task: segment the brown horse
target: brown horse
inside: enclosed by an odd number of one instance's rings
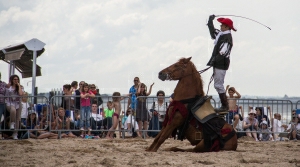
[[[174,91],[174,102],[186,101],[188,99],[192,99],[196,97],[204,97],[204,94],[202,80],[200,75],[193,63],[190,61],[191,57],[189,58],[182,58],[176,63],[170,66],[159,72],[159,77],[162,81],[169,80],[179,80],[176,87]],[[230,135],[230,137],[228,133],[223,133],[216,137],[210,137],[206,132],[206,139],[204,134],[204,139],[202,134],[204,130],[189,124],[184,132],[184,136],[192,145],[196,145],[193,149],[189,149],[185,150],[174,147],[166,150],[173,151],[180,151],[199,152],[218,151],[218,149],[212,149],[212,145],[217,144],[220,138],[227,138],[222,144],[219,150],[236,150],[237,146],[237,138],[236,134]],[[184,106],[184,107],[177,107],[171,103],[167,111],[167,113],[164,123],[164,125],[160,132],[156,137],[150,147],[145,150],[148,151],[156,152],[163,142],[178,128],[185,124],[187,117],[181,110],[185,110],[188,104],[184,104]],[[221,124],[218,123],[224,123],[216,130],[220,132],[226,130],[230,132],[234,132],[232,126],[226,123],[223,118],[215,117],[206,122],[214,122],[211,129],[217,129],[213,127]],[[210,103],[210,97],[203,105],[206,110],[210,110],[214,113],[214,110]],[[201,139],[196,135],[201,134]],[[207,130],[208,134],[214,134]],[[213,141],[208,141],[209,137]],[[172,108],[176,107],[175,111]],[[198,125],[200,122],[195,123]],[[167,119],[172,120],[170,121],[166,120]],[[205,123],[201,125],[205,125]]]

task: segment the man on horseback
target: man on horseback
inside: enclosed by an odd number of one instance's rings
[[[215,45],[213,50],[212,55],[208,63],[207,64],[208,66],[212,66],[214,71],[213,72],[214,86],[219,95],[219,97],[221,101],[222,106],[220,108],[216,109],[216,112],[223,112],[228,111],[229,108],[225,90],[224,85],[224,79],[230,63],[230,54],[233,44],[233,42],[231,34],[231,29],[235,31],[237,30],[233,27],[233,23],[231,19],[227,18],[218,18],[217,21],[221,23],[220,27],[222,28],[219,30],[214,28],[213,21],[215,17],[215,15],[210,15],[209,18],[208,23],[207,23],[212,39],[215,39],[214,44]]]

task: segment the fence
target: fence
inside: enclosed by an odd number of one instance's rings
[[[72,137],[79,136],[87,132],[86,130],[80,131],[80,128],[84,125],[81,123],[88,123],[88,121],[80,123],[79,117],[84,117],[80,113],[81,106],[76,106],[79,98],[80,101],[80,96],[64,96],[58,93],[50,94],[50,99],[44,96],[28,96],[28,102],[33,102],[36,97],[39,104],[34,104],[33,109],[38,118],[35,122],[35,125],[40,125],[38,129],[32,127],[30,131],[44,131],[53,133],[58,135],[59,138],[64,137]],[[115,131],[118,132],[120,137],[124,138],[129,135],[131,135],[133,130],[141,129],[140,130],[142,136],[150,135],[154,135],[160,131],[161,124],[164,118],[163,112],[167,107],[169,103],[169,98],[164,97],[162,105],[157,105],[158,97],[149,96],[147,97],[142,96],[137,97],[136,104],[145,111],[138,113],[135,107],[132,114],[127,115],[128,121],[124,124],[126,116],[126,111],[129,105],[128,101],[131,100],[127,97],[122,97],[125,99],[121,101],[120,117],[118,121],[119,129]],[[254,109],[258,107],[262,108],[265,115],[266,115],[272,120],[274,112],[282,115],[282,124],[287,124],[290,122],[292,115],[293,103],[288,100],[260,99],[238,99],[236,103],[243,118],[248,114],[251,108]],[[97,108],[96,109],[91,108],[92,112],[97,120],[90,119],[91,130],[90,132],[97,136],[107,133],[114,122],[111,115],[105,115],[107,108],[107,104],[109,101],[113,101],[114,96],[97,96],[92,99],[91,104],[96,103]],[[28,129],[24,129],[24,125],[12,130],[9,127],[9,120],[7,120],[9,112],[5,112],[3,122],[2,122],[0,131],[4,133],[8,132],[12,133],[15,131],[19,131],[19,138],[30,130]],[[211,99],[211,104],[215,107],[220,105],[220,102],[216,102],[215,99]],[[237,127],[241,130],[237,133],[244,133],[247,132],[240,129],[243,129],[240,121]],[[137,120],[149,121],[147,124],[138,124]],[[21,125],[28,121],[29,117],[27,119],[23,119]],[[65,112],[58,111],[60,107],[64,108]],[[235,121],[224,117],[228,122]],[[125,128],[130,125],[130,130]],[[145,128],[140,129],[141,126],[145,126]],[[8,99],[13,97],[4,97]],[[299,104],[299,100],[295,105]],[[91,115],[87,115],[89,119]],[[23,109],[21,106],[19,110]],[[153,108],[154,105],[157,108]],[[21,135],[20,132],[24,132]],[[29,133],[27,133],[27,134],[29,138]]]

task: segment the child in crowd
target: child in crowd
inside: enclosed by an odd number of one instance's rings
[[[28,93],[26,92],[24,92],[21,103],[22,107],[21,114],[21,126],[26,127],[26,119],[28,115],[28,109],[30,106],[28,102]]]
[[[113,108],[113,104],[112,101],[108,101],[107,104],[107,109],[104,110],[103,117],[107,119],[107,125],[104,126],[107,126],[108,129],[110,129],[112,125],[112,117],[114,112]]]
[[[263,120],[260,125],[259,138],[260,141],[274,141],[271,130],[268,129],[268,125],[267,121]]]
[[[118,92],[114,92],[113,95],[114,96],[116,96],[111,99],[113,99],[112,106],[113,107],[115,112],[113,114],[113,125],[109,130],[106,136],[107,139],[112,139],[113,137],[114,132],[116,129],[119,123],[119,117],[121,109],[121,105],[120,101],[121,101],[125,98],[123,97],[117,97],[122,95]],[[125,95],[128,96],[130,95]]]
[[[85,82],[82,88],[80,96],[81,98],[80,100],[81,104],[80,121],[80,130],[82,131],[81,136],[82,138],[84,134],[84,125],[86,129],[87,128],[89,135],[91,130],[90,123],[90,117],[91,111],[90,104],[91,98],[95,97],[95,96],[89,89],[89,85],[86,83]]]

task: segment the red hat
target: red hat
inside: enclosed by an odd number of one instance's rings
[[[233,27],[233,23],[231,19],[227,18],[219,18],[216,20],[223,24],[228,25],[226,26],[231,27],[229,28],[235,31],[237,30]]]

